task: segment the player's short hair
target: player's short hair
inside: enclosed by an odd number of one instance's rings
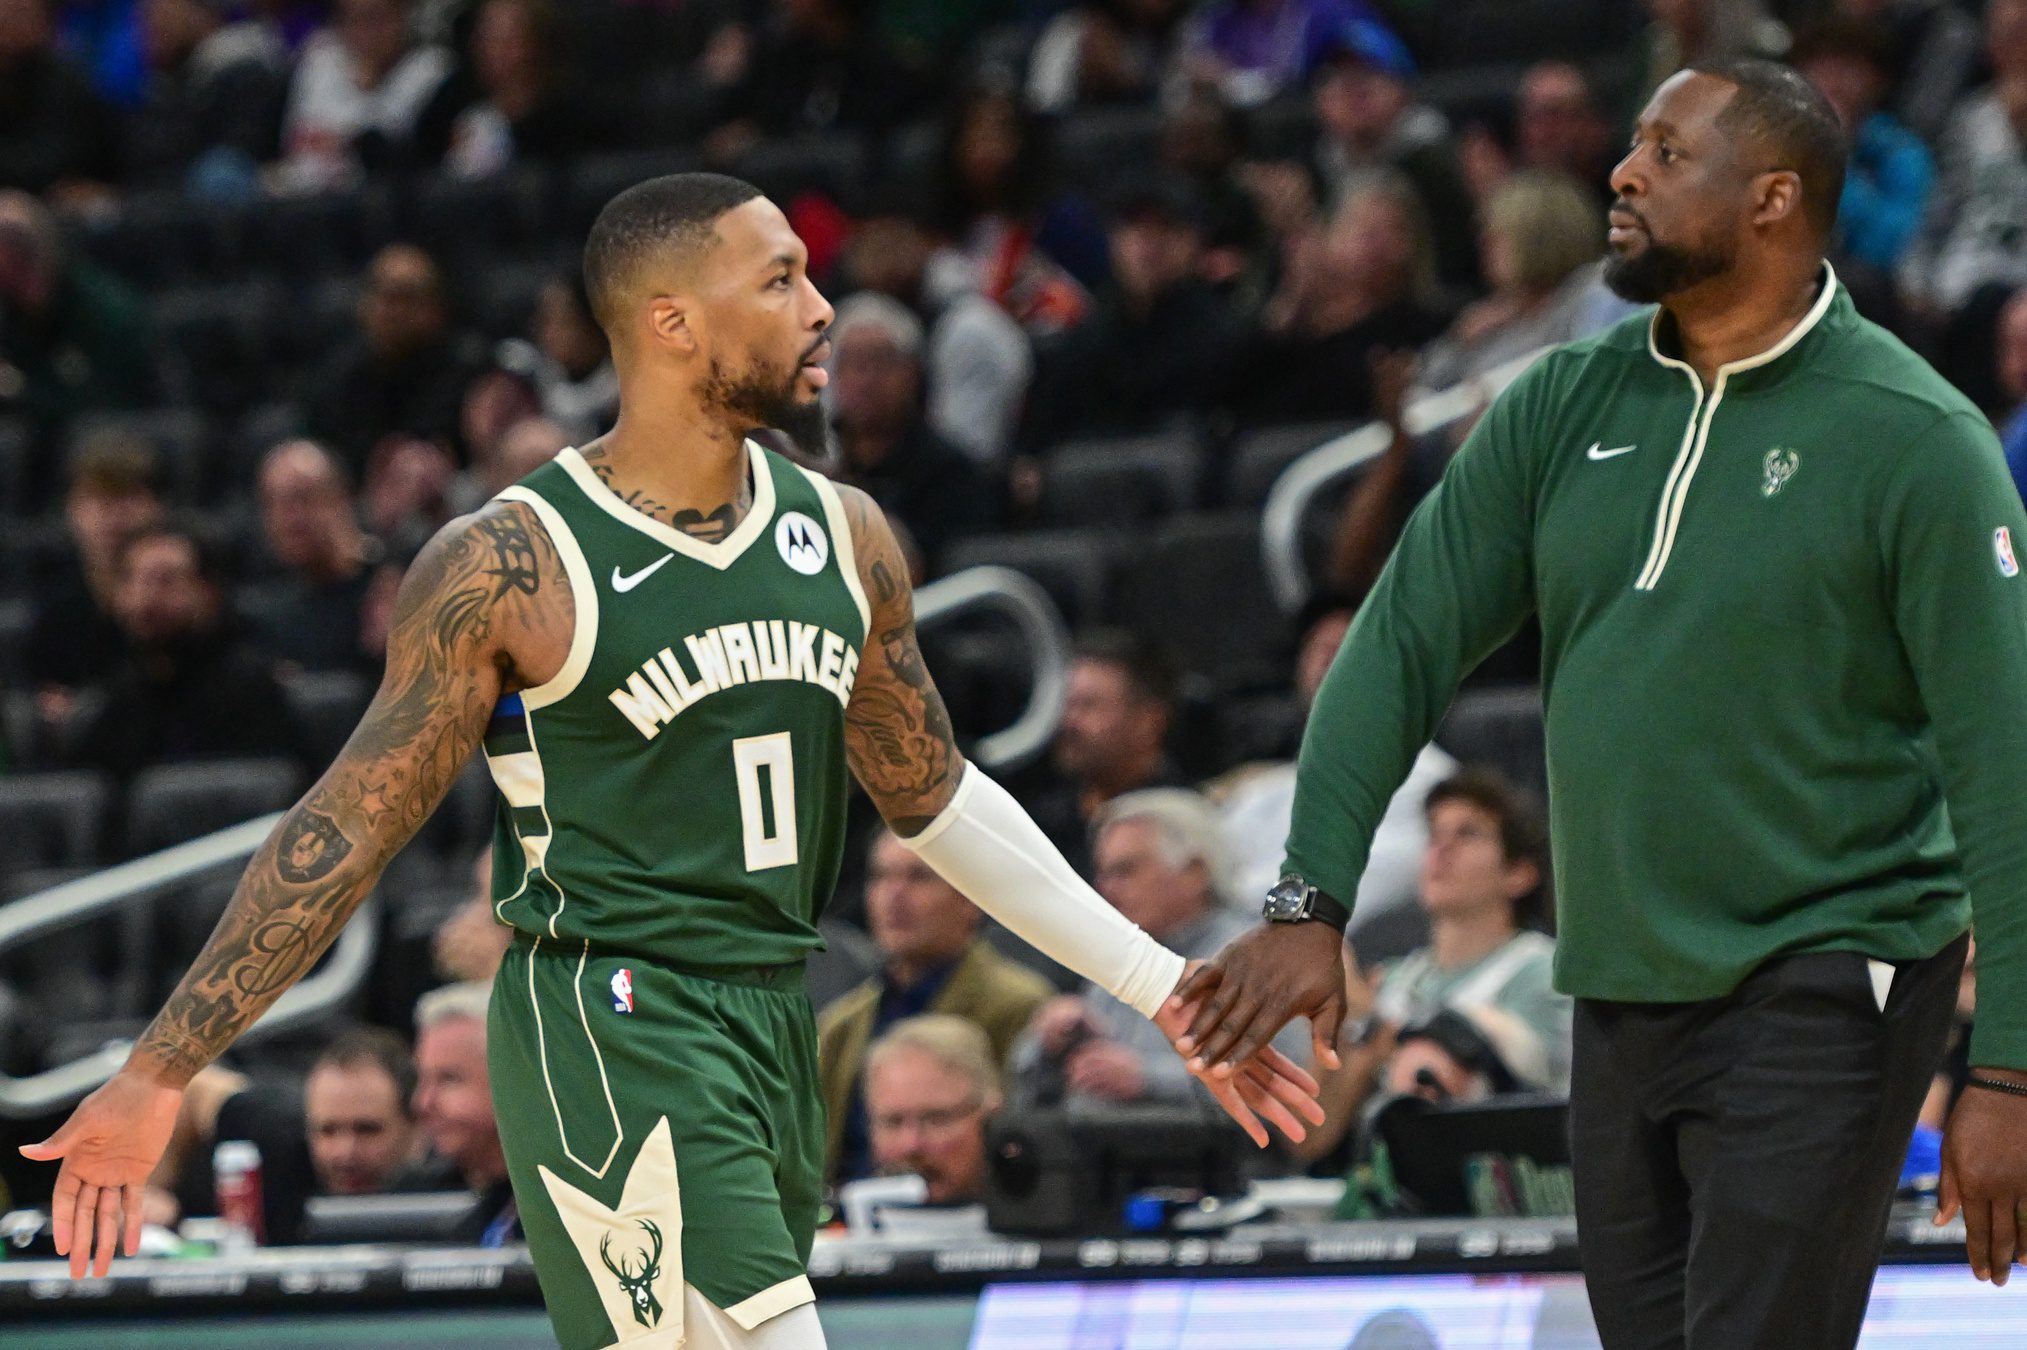
[[[1117,629],[1094,629],[1080,636],[1074,647],[1073,659],[1111,665],[1125,674],[1132,695],[1141,700],[1154,702],[1171,710],[1177,699],[1177,677],[1173,665],[1159,647],[1129,631]]]
[[[593,315],[610,335],[620,321],[624,296],[643,265],[657,256],[689,256],[715,239],[714,224],[721,215],[762,195],[753,184],[725,175],[698,172],[667,175],[648,179],[621,192],[605,205],[592,225],[584,250],[582,272]]]
[[[976,1022],[953,1014],[932,1013],[909,1017],[895,1023],[870,1046],[865,1062],[868,1075],[878,1063],[899,1050],[914,1050],[932,1058],[949,1071],[971,1082],[981,1099],[1001,1092],[1001,1073],[987,1034]]]
[[[483,1024],[487,1017],[491,993],[491,982],[468,981],[447,985],[427,992],[418,999],[415,1010],[415,1022],[418,1033],[457,1018],[475,1018]]]
[[[316,1056],[309,1069],[312,1074],[323,1068],[347,1070],[362,1067],[378,1068],[393,1082],[402,1112],[408,1115],[417,1084],[415,1065],[407,1046],[395,1032],[379,1027],[358,1027],[341,1033]]]
[[[1147,788],[1124,793],[1105,802],[1094,815],[1090,832],[1094,841],[1113,826],[1134,821],[1147,821],[1154,831],[1157,852],[1166,866],[1179,870],[1194,862],[1204,863],[1214,896],[1219,890],[1225,864],[1217,814],[1201,793],[1185,788]]]
[[[1773,157],[1773,167],[1791,170],[1801,179],[1805,214],[1819,238],[1827,240],[1834,227],[1846,170],[1848,143],[1842,124],[1826,98],[1796,70],[1780,63],[1754,58],[1730,58],[1692,64],[1691,71],[1733,84],[1735,92],[1717,119],[1717,127],[1736,138],[1753,140]]]

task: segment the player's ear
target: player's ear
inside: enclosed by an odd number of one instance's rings
[[[1755,182],[1756,195],[1754,224],[1772,225],[1788,215],[1801,212],[1803,191],[1800,176],[1792,170],[1772,170],[1759,175]]]
[[[647,304],[647,327],[654,342],[673,352],[689,355],[695,352],[697,346],[696,315],[694,308],[685,297],[670,295],[652,297]]]

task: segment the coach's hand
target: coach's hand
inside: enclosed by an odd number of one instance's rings
[[[1275,1048],[1268,1046],[1217,1075],[1192,1066],[1191,1072],[1260,1148],[1270,1143],[1266,1125],[1270,1123],[1294,1143],[1305,1140],[1308,1126],[1323,1124],[1326,1115],[1319,1101],[1320,1087],[1314,1077]],[[1181,993],[1190,979],[1204,964],[1194,960],[1186,966],[1184,979],[1153,1019],[1173,1043],[1189,1025],[1198,1007]]]
[[[68,1256],[71,1276],[105,1275],[119,1246],[130,1256],[138,1252],[146,1182],[168,1146],[184,1091],[129,1068],[122,1070],[83,1101],[59,1129],[44,1142],[20,1147],[23,1156],[38,1161],[62,1160],[50,1205],[57,1253]]]
[[[1296,1016],[1310,1019],[1315,1063],[1333,1069],[1341,1067],[1336,1047],[1346,1009],[1343,939],[1333,927],[1318,920],[1293,923],[1263,923],[1228,946],[1217,957],[1187,975],[1169,1005],[1198,1004],[1183,1036],[1175,1039],[1177,1050],[1190,1058],[1191,1071],[1229,1077],[1234,1065],[1256,1056]]]
[[[2027,1236],[2023,1236],[2022,1210],[2027,1208],[2027,1098],[1967,1085],[1947,1122],[1943,1147],[1936,1225],[1941,1226],[1961,1208],[1965,1220],[1969,1261],[1978,1279],[2005,1285],[2012,1265],[2027,1259]],[[1975,1076],[2027,1083],[2027,1071],[1973,1067]]]

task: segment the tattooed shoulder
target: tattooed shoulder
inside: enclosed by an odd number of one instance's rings
[[[395,624],[420,624],[426,649],[442,660],[490,648],[498,661],[521,672],[525,684],[536,684],[559,667],[568,646],[575,605],[559,553],[532,509],[521,503],[496,501],[444,527],[424,549],[410,569]]]

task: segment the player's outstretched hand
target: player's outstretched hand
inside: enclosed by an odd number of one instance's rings
[[[1262,923],[1185,976],[1165,1011],[1188,1005],[1192,1009],[1184,1035],[1170,1037],[1179,1052],[1189,1058],[1192,1072],[1228,1077],[1267,1046],[1288,1022],[1299,1016],[1310,1019],[1315,1063],[1332,1069],[1341,1067],[1336,1047],[1346,1008],[1342,937],[1326,923]]]
[[[168,1145],[184,1092],[126,1068],[85,1099],[59,1129],[42,1143],[21,1146],[22,1156],[39,1161],[62,1160],[51,1203],[55,1250],[68,1257],[71,1276],[105,1275],[118,1247],[131,1257],[139,1250],[145,1184]]]
[[[1946,1125],[1935,1224],[1942,1225],[1960,1209],[1965,1218],[1968,1260],[1977,1278],[2004,1286],[2013,1263],[2027,1261],[2027,1233],[2023,1233],[2023,1210],[2027,1210],[2027,1098],[1978,1087],[1965,1087]],[[2027,1082],[2027,1075],[2011,1070],[1973,1067],[1976,1076]]]
[[[1194,1067],[1191,1071],[1260,1148],[1269,1144],[1268,1124],[1297,1144],[1306,1137],[1308,1125],[1321,1125],[1325,1119],[1316,1078],[1270,1045],[1238,1062],[1235,1069],[1217,1075]],[[1166,1001],[1154,1020],[1172,1042],[1184,1033],[1197,1009],[1194,1002],[1178,997],[1188,979],[1203,963],[1193,961],[1186,967],[1184,984],[1178,986],[1178,996]]]

